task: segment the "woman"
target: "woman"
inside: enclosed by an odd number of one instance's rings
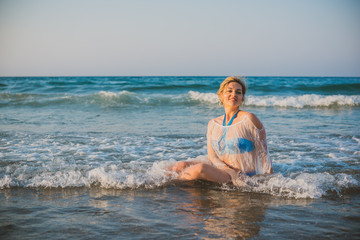
[[[207,132],[207,142],[208,158],[209,162],[183,161],[176,163],[171,169],[179,174],[178,180],[196,180],[200,179],[218,183],[234,183],[241,173],[250,176],[257,174],[273,173],[272,164],[268,153],[265,130],[259,119],[252,113],[240,110],[240,106],[245,102],[246,86],[242,79],[235,77],[228,77],[222,83],[217,93],[220,101],[223,106],[226,114],[213,119],[209,122]]]

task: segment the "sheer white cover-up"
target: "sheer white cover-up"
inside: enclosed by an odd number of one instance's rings
[[[208,123],[207,136],[208,158],[212,165],[229,173],[233,181],[236,179],[239,173],[247,173],[260,174],[271,173],[272,168],[272,164],[267,147],[266,134],[264,127],[258,129],[247,115],[245,115],[242,120],[229,126],[223,126],[213,120]],[[232,171],[228,171],[229,168],[234,170],[238,173],[235,176]]]

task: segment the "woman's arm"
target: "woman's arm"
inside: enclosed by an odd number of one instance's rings
[[[262,172],[267,174],[272,173],[273,173],[273,169],[272,164],[268,150],[266,136],[266,132],[264,127],[260,120],[255,116],[255,114],[250,113],[249,116],[250,120],[253,124],[255,128],[254,127],[253,133],[255,142],[255,146],[256,156],[261,163],[261,168]]]

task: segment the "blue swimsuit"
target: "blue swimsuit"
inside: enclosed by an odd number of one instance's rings
[[[237,138],[227,139],[226,137],[228,129],[229,128],[224,128],[224,131],[222,136],[219,142],[218,141],[219,147],[217,148],[220,154],[220,155],[224,155],[226,153],[231,154],[235,154],[239,152],[242,153],[249,152],[253,150],[254,148],[254,144],[250,141],[248,139],[242,138]],[[237,115],[240,110],[238,110],[234,116],[231,119],[227,125],[226,124],[226,114],[225,114],[223,122],[223,126],[226,127],[231,125],[233,121],[237,116]]]

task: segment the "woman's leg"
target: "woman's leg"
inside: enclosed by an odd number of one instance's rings
[[[169,170],[175,172],[179,174],[180,173],[185,169],[191,166],[200,163],[196,161],[180,161],[176,163],[169,168]]]
[[[183,172],[181,172],[178,178],[180,180],[204,180],[219,183],[226,183],[231,182],[231,178],[229,174],[226,173],[226,172],[219,169],[208,164],[202,163],[198,163],[196,164],[185,168]]]

